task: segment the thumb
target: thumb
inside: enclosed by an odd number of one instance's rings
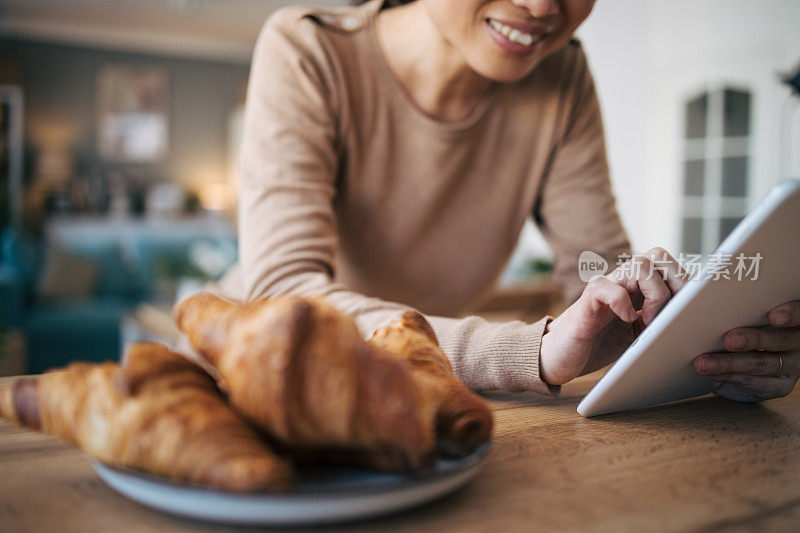
[[[632,303],[630,295],[624,287],[607,278],[601,277],[589,283],[574,307],[574,311],[564,320],[570,320],[575,337],[582,340],[592,340],[616,317],[628,323],[636,321],[638,317],[637,312]]]
[[[579,376],[590,359],[598,335],[616,316],[626,322],[634,322],[638,317],[627,291],[621,286],[606,278],[598,278],[588,284],[579,300],[554,321],[542,340],[540,360],[540,371],[543,379],[549,384],[558,385],[565,383]]]

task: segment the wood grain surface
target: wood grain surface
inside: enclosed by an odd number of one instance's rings
[[[710,397],[649,409],[584,420],[574,409],[595,375],[566,386],[560,400],[529,394],[488,394],[496,416],[496,430],[492,450],[484,469],[473,482],[449,497],[413,510],[380,519],[327,528],[322,531],[424,531],[493,532],[542,530],[619,531],[800,531],[800,394],[758,405],[738,404]],[[115,493],[99,479],[82,453],[58,441],[0,421],[0,532],[49,531],[242,531],[248,528],[229,528],[175,517],[147,509]],[[10,380],[0,378],[0,388]]]

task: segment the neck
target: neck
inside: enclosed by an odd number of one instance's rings
[[[377,18],[377,34],[379,44],[392,72],[416,104],[429,115],[440,120],[455,121],[465,118],[477,104],[491,85],[491,81],[482,77],[471,69],[459,52],[452,47],[441,35],[430,19],[423,3],[418,0],[405,5],[381,11]]]

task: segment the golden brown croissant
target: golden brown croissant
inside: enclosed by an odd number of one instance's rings
[[[291,297],[240,304],[225,301],[210,294],[199,294],[178,304],[175,310],[176,323],[199,353],[218,369],[232,405],[256,425],[266,431],[290,450],[295,457],[338,457],[386,470],[401,471],[419,468],[430,463],[434,456],[436,443],[435,425],[440,399],[435,388],[422,384],[414,378],[408,365],[362,340],[354,321],[322,300]]]
[[[158,344],[138,343],[130,349],[124,367],[111,362],[100,364],[74,363],[63,369],[36,376],[19,378],[0,392],[0,414],[7,419],[61,438],[79,447],[95,458],[112,465],[132,468],[179,481],[235,491],[282,491],[291,484],[291,465],[273,453],[257,433],[228,406],[211,378],[198,367],[180,355]]]
[[[411,365],[418,379],[427,379],[437,387],[442,400],[437,412],[437,428],[441,446],[454,453],[465,453],[478,444],[489,440],[492,429],[492,415],[488,404],[480,397],[471,391],[455,377],[451,364],[439,345],[434,331],[424,316],[415,311],[406,311],[401,318],[375,332],[369,342],[373,345],[383,348],[386,352],[404,360]]]

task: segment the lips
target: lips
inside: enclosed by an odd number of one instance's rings
[[[531,46],[537,38],[532,34],[524,32],[510,26],[491,19],[487,21],[492,28],[503,35],[510,41],[515,42],[524,46]]]
[[[486,24],[489,32],[493,39],[507,52],[517,55],[526,55],[535,50],[538,46],[551,32],[548,28],[503,21],[498,19],[488,18]]]

